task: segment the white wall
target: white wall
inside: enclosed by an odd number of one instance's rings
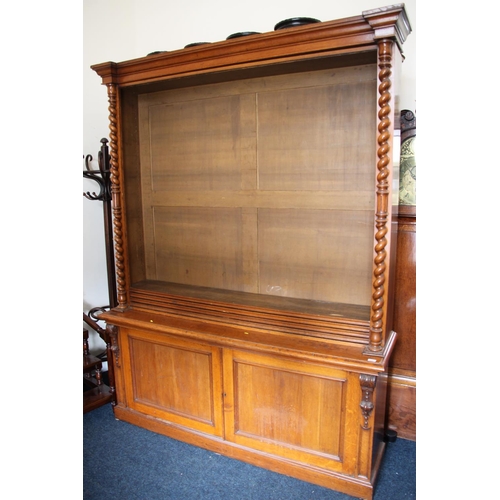
[[[353,0],[349,2],[282,0],[258,0],[242,3],[226,0],[186,0],[179,2],[160,0],[84,0],[83,5],[83,155],[92,154],[96,159],[101,137],[109,138],[107,92],[97,74],[90,69],[90,65],[110,61],[118,62],[143,56],[155,50],[175,50],[193,42],[204,41],[213,42],[223,40],[232,33],[243,31],[272,32],[276,23],[287,18],[301,16],[313,17],[324,21],[359,15],[364,11],[392,4],[381,0]],[[107,304],[108,300],[102,208],[101,202],[89,201],[83,197],[83,310]],[[401,109],[416,110],[416,0],[411,0],[404,3],[413,29],[404,46],[405,60],[402,70]],[[91,181],[83,180],[83,191],[94,191],[98,187]],[[91,338],[91,348],[96,349],[103,345],[94,334]]]

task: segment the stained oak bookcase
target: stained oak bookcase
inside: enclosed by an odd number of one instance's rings
[[[109,101],[113,220],[118,305],[104,315],[112,346],[116,392],[115,417],[214,451],[358,497],[371,498],[384,448],[387,372],[396,339],[392,319],[397,220],[399,125],[398,82],[403,43],[411,30],[403,3],[364,12],[359,16],[298,26],[160,53],[119,63],[109,62],[92,66],[107,87]]]

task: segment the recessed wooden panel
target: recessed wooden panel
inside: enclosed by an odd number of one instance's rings
[[[257,276],[255,252],[256,219],[254,210],[246,210],[239,208],[158,207],[154,211],[152,244],[148,247],[150,279],[170,281],[177,283],[245,291],[256,291]]]
[[[371,212],[356,211],[350,212],[326,210],[272,210],[260,209],[259,214],[259,258],[260,292],[269,294],[362,305],[370,305],[372,261],[371,243],[373,238],[373,216]]]
[[[375,125],[375,113],[370,113],[367,117],[366,106],[371,106],[375,98],[373,82],[358,82],[358,83],[291,89],[258,93],[258,142],[259,188],[263,190],[296,191],[325,190],[340,191],[373,190],[376,144],[373,132]]]
[[[345,425],[343,409],[346,395],[346,380],[343,372],[312,365],[305,366],[297,362],[277,358],[273,359],[250,353],[236,352],[232,355],[228,351],[224,357],[225,374],[226,406],[234,410],[226,417],[226,438],[240,444],[254,446],[263,451],[279,454],[289,458],[305,460],[312,464],[319,464],[335,470],[341,467],[344,442],[343,430]]]
[[[236,432],[294,447],[317,451],[337,456],[339,455],[339,425],[341,410],[340,404],[341,382],[296,373],[238,363],[237,369],[238,399],[238,416]],[[336,436],[332,436],[325,422],[336,429]]]
[[[397,252],[395,290],[394,323],[394,329],[398,334],[398,340],[392,357],[390,366],[394,369],[407,371],[415,377],[416,369],[416,215],[405,216],[400,213],[397,240]],[[412,207],[406,211],[415,213],[416,208]]]
[[[221,434],[217,414],[220,410],[220,373],[220,361],[218,351],[211,347],[185,343],[180,345],[170,344],[167,339],[161,342],[154,341],[141,334],[143,338],[132,336],[129,339],[130,374],[131,382],[129,389],[133,408],[149,412],[160,418],[167,418],[177,423],[212,433]]]
[[[219,190],[238,190],[245,186],[245,175],[249,168],[255,170],[255,108],[253,96],[229,95],[225,96],[155,105],[148,108],[150,146],[148,162],[151,169],[151,183],[153,191],[176,190],[208,191]],[[250,182],[255,183],[255,171],[251,176]]]

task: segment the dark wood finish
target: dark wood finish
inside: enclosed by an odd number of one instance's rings
[[[399,221],[398,248],[398,256],[396,276],[396,307],[394,313],[394,324],[399,337],[397,346],[395,350],[390,364],[392,368],[415,374],[416,370],[416,207],[400,207],[406,214],[400,212]]]
[[[106,352],[102,355],[100,359],[108,361],[108,382],[110,393],[114,395],[115,391],[114,372],[114,365],[112,359],[112,352],[110,336],[109,332],[98,323],[100,320],[100,315],[105,311],[109,309],[109,307],[97,307],[90,310],[89,314],[83,313],[83,321],[97,332],[106,345]],[[87,330],[84,329],[84,336],[88,335]],[[86,350],[88,355],[88,343]],[[86,339],[83,343],[87,343]]]
[[[92,410],[114,401],[114,391],[107,385],[102,382],[102,361],[99,357],[94,356],[89,353],[88,334],[88,330],[83,329],[83,379],[84,383],[83,402],[83,412],[85,413]]]
[[[416,390],[417,388],[415,376],[398,374],[397,371],[392,371],[388,381],[388,408],[387,423],[389,428],[396,432],[398,437],[401,438],[416,441]]]
[[[388,390],[388,425],[402,437],[412,440],[416,440],[416,205],[400,205],[399,210],[398,251],[395,292],[394,326],[398,334],[398,342],[390,362],[390,374]],[[401,110],[401,127],[402,149],[405,141],[412,140],[416,137],[416,118],[413,112],[406,110]],[[411,165],[415,165],[415,158],[409,159]]]
[[[398,342],[390,363],[390,374],[388,396],[388,426],[397,431],[400,437],[416,441],[416,206],[400,206],[398,244],[398,255],[396,277],[396,295],[394,315],[394,327],[398,333]]]
[[[111,62],[92,66],[108,88],[110,119],[110,155],[118,306],[101,316],[106,322],[115,373],[117,400],[115,416],[190,443],[356,496],[371,499],[384,448],[385,413],[389,362],[396,343],[393,321],[397,212],[391,187],[397,180],[391,156],[399,115],[396,96],[401,46],[411,29],[402,4],[370,11],[354,17],[217,42],[118,63]]]

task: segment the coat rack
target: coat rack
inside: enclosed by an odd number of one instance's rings
[[[116,280],[115,271],[114,252],[112,236],[111,181],[110,158],[108,144],[108,140],[104,138],[101,141],[101,148],[98,154],[98,162],[99,170],[92,170],[90,164],[94,158],[90,154],[85,157],[85,164],[86,170],[83,171],[83,177],[93,180],[99,185],[100,190],[98,194],[88,192],[82,194],[91,201],[103,201],[103,206],[104,224],[106,255],[108,286],[109,304],[106,308],[112,308],[116,306],[117,302]]]
[[[97,357],[103,360],[108,360],[109,392],[113,405],[114,399],[114,374],[112,362],[112,350],[109,337],[105,328],[98,324],[100,314],[116,306],[117,302],[117,296],[114,251],[112,236],[111,177],[109,148],[107,138],[102,138],[101,147],[98,153],[98,170],[93,170],[90,165],[94,158],[89,153],[85,158],[85,169],[82,176],[95,181],[99,187],[99,193],[93,192],[84,192],[82,196],[92,201],[101,201],[103,205],[104,226],[109,305],[92,308],[87,314],[83,311],[83,321],[97,332],[106,344],[106,351]],[[109,396],[104,392],[100,403],[93,399],[89,404],[91,409],[110,401]]]

